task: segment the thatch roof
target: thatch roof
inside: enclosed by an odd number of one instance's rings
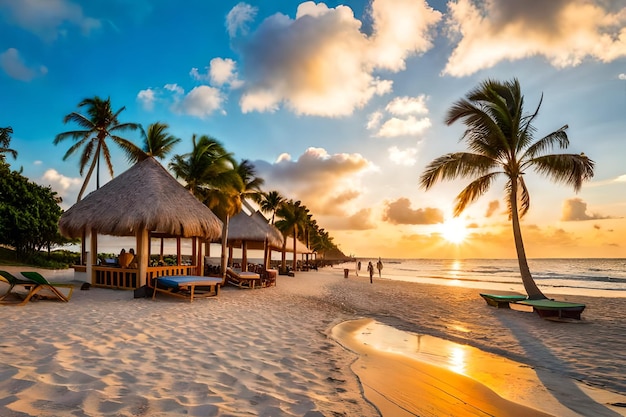
[[[268,229],[268,241],[271,246],[282,246],[284,238],[281,232],[273,225],[268,223],[268,221],[263,214],[259,211],[255,211],[251,216],[254,220],[262,224],[264,228]]]
[[[209,208],[204,205],[187,190],[153,158],[149,157],[135,165],[83,199],[75,204],[62,215],[59,224],[61,233],[65,236],[75,238],[81,237],[84,230],[94,229],[100,234],[120,236],[134,236],[137,230],[145,228],[150,231],[183,237],[200,237],[206,239],[217,239],[221,234],[222,223]]]
[[[305,254],[310,254],[314,253],[314,250],[308,248],[305,243],[304,243],[297,239],[296,244],[296,253]],[[285,248],[287,252],[293,252],[293,238],[294,237],[290,236],[286,238],[286,244]],[[282,246],[281,249],[282,251]]]
[[[270,225],[257,218],[254,214],[251,216],[242,211],[230,219],[228,230],[228,243],[237,243],[242,241],[253,242],[259,242],[264,243],[266,238],[271,246],[282,245],[282,235],[275,228],[273,231]]]

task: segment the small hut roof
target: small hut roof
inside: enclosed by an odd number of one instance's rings
[[[256,219],[254,214],[251,216],[242,211],[230,219],[228,230],[228,241],[231,242],[238,241],[261,242],[265,242],[266,237],[271,246],[276,245],[282,245],[282,236],[280,232],[276,233],[271,229],[269,224],[263,222],[258,219]]]
[[[65,236],[76,238],[82,236],[83,230],[93,229],[102,234],[120,236],[134,236],[137,230],[144,229],[181,237],[201,237],[207,239],[217,239],[221,234],[222,223],[213,212],[190,193],[159,163],[152,157],[148,157],[76,203],[61,216],[59,223],[61,233]]]
[[[296,244],[296,253],[307,254],[311,254],[315,251],[307,247],[305,243],[304,243],[297,239]],[[294,237],[290,236],[286,238],[286,244],[285,246],[286,252],[293,252],[293,238]],[[281,249],[282,251],[282,246]]]
[[[264,228],[268,229],[268,241],[271,246],[280,246],[283,244],[284,238],[282,234],[274,225],[270,224],[263,214],[257,210],[251,216],[254,220],[262,224]]]

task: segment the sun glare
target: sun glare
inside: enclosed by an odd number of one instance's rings
[[[468,230],[464,220],[459,218],[452,218],[447,220],[443,223],[441,227],[441,231],[442,237],[446,240],[451,243],[460,244],[464,242],[468,235]]]

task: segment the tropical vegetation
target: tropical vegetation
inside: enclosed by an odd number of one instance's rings
[[[41,259],[41,252],[45,250],[49,254],[51,247],[69,242],[58,232],[58,221],[62,213],[59,204],[61,200],[51,188],[42,186],[30,181],[18,171],[13,171],[4,158],[4,153],[9,153],[15,156],[18,153],[10,149],[10,129],[1,129],[2,135],[2,147],[0,151],[0,245],[14,249],[15,261],[28,261],[35,264],[45,265],[51,262]]]
[[[321,257],[329,253],[343,257],[341,252],[324,229],[320,229],[307,208],[299,201],[288,200],[276,191],[263,192],[264,180],[257,175],[255,165],[247,159],[237,161],[232,153],[227,151],[223,144],[211,136],[194,134],[191,139],[192,149],[188,153],[172,155],[168,165],[169,169],[193,195],[206,205],[223,221],[224,227],[222,237],[222,265],[225,270],[226,246],[229,219],[241,211],[246,200],[257,202],[261,211],[271,215],[271,224],[276,224],[285,237],[294,236],[294,252],[297,240],[303,242]],[[72,112],[64,117],[64,123],[75,123],[79,128],[58,134],[53,142],[56,146],[70,138],[74,142],[66,152],[63,161],[75,154],[80,154],[79,165],[81,176],[88,167],[77,201],[81,201],[94,171],[96,172],[96,189],[100,187],[100,160],[103,160],[111,176],[114,175],[111,153],[107,139],[120,147],[131,164],[150,157],[166,160],[182,140],[169,131],[167,123],[154,122],[145,130],[138,123],[121,123],[118,118],[125,106],[113,112],[110,98],[103,99],[97,96],[81,101],[77,106],[85,112]],[[0,128],[0,167],[2,171],[0,213],[1,218],[0,233],[5,238],[0,244],[15,248],[21,259],[31,256],[39,251],[68,243],[58,232],[58,221],[62,212],[59,205],[61,201],[55,191],[29,182],[17,172],[12,172],[6,160],[6,155],[17,157],[17,152],[10,148],[12,127]],[[139,131],[141,138],[141,147],[118,135],[127,131]]]
[[[445,121],[449,125],[461,120],[466,126],[461,140],[465,142],[470,151],[448,153],[433,160],[421,175],[420,185],[427,190],[440,181],[467,177],[472,181],[457,195],[454,216],[460,215],[467,206],[485,194],[499,177],[505,177],[505,197],[511,222],[522,282],[530,299],[546,298],[537,286],[529,270],[519,221],[530,209],[530,194],[524,176],[530,169],[556,182],[568,185],[579,191],[584,181],[591,179],[594,173],[594,162],[583,154],[546,153],[556,148],[565,149],[569,146],[566,125],[536,140],[533,123],[539,114],[543,96],[533,113],[524,113],[524,100],[518,79],[502,82],[491,80],[485,81],[449,108]]]

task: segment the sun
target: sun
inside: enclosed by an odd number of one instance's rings
[[[459,218],[450,218],[444,222],[441,226],[441,234],[444,239],[450,243],[459,244],[463,243],[467,237],[469,233],[466,224],[464,220]]]

